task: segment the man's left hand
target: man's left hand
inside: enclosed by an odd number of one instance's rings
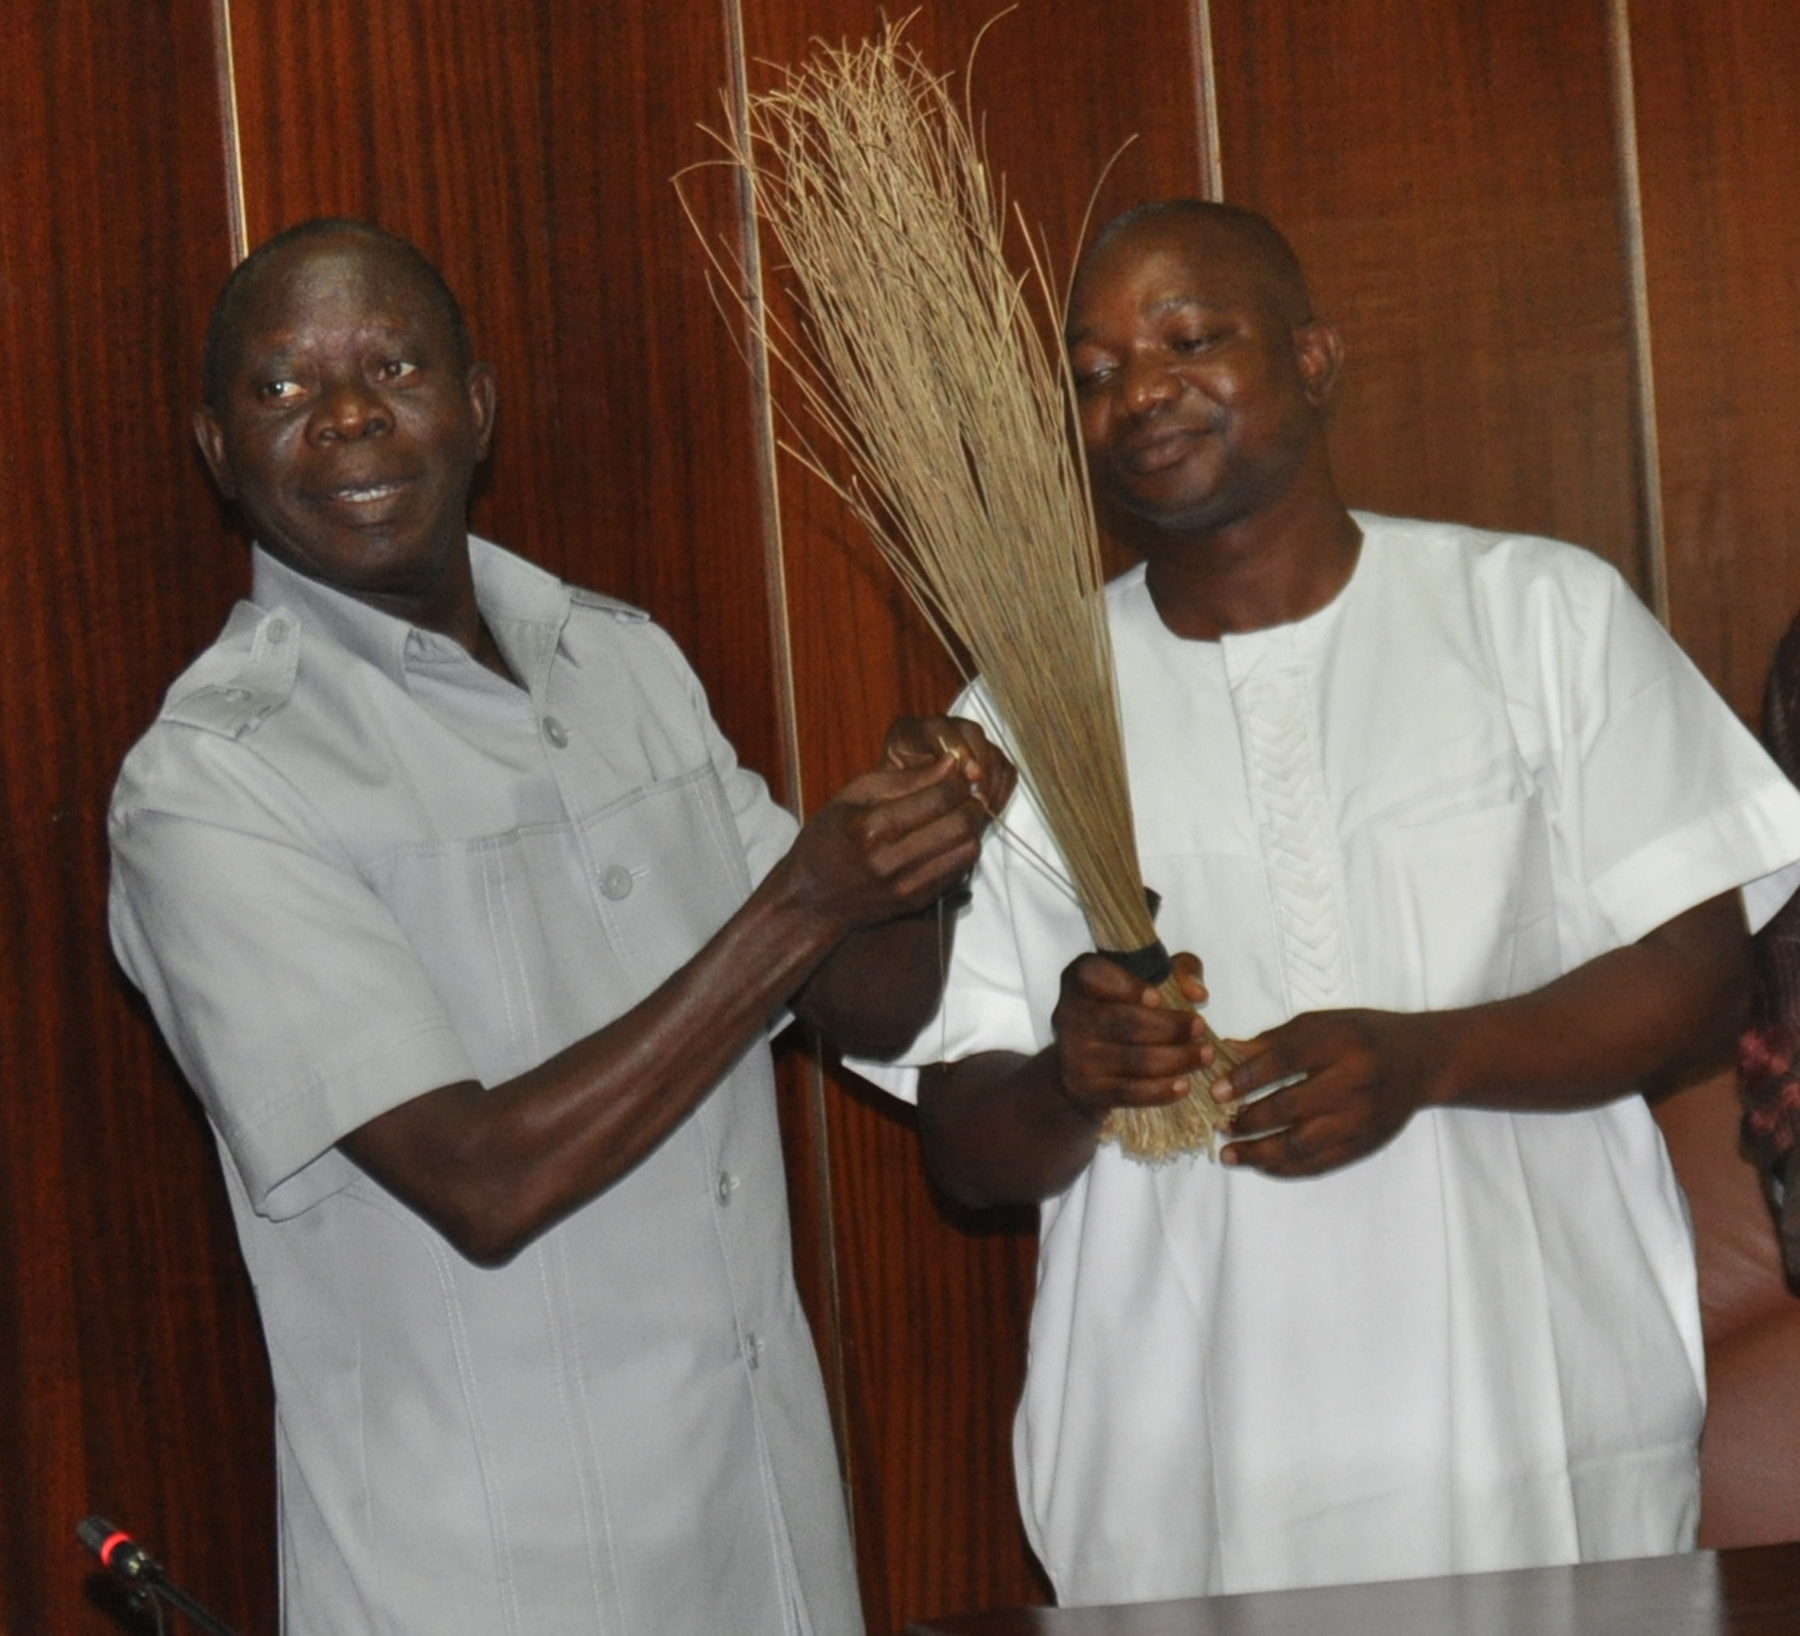
[[[1222,1161],[1287,1179],[1321,1174],[1360,1159],[1393,1139],[1418,1109],[1434,1101],[1430,1087],[1440,1055],[1437,1020],[1431,1013],[1407,1014],[1357,1009],[1306,1014],[1237,1047],[1248,1059],[1214,1087],[1238,1108]]]

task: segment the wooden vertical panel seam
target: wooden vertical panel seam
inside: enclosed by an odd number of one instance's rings
[[[1199,168],[1204,178],[1204,197],[1222,201],[1224,194],[1221,142],[1218,108],[1216,62],[1214,53],[1209,0],[1194,0],[1189,17],[1195,76],[1195,89],[1199,104],[1196,113],[1196,138],[1199,149]]]
[[[1622,242],[1625,257],[1631,326],[1632,379],[1645,533],[1641,546],[1643,571],[1653,612],[1667,626],[1670,619],[1668,566],[1644,230],[1631,41],[1630,0],[1607,0],[1612,68],[1612,96],[1619,185]]]
[[[233,43],[231,0],[213,0],[214,39],[226,191],[226,204],[234,264],[248,256],[250,246],[246,207],[241,136]]]
[[[751,374],[751,400],[758,460],[757,477],[783,775],[789,797],[798,815],[806,810],[799,742],[777,455],[762,266],[752,178],[740,166],[736,182],[749,322],[745,351]],[[748,130],[747,51],[740,0],[722,0],[730,82],[731,117],[740,130]]]
[[[806,816],[779,480],[777,440],[766,328],[766,308],[753,179],[740,170],[737,180],[739,226],[749,319],[744,352],[750,366],[758,492],[781,755],[788,796],[798,816]],[[849,1398],[843,1340],[841,1272],[834,1229],[835,1209],[822,1055],[816,1043],[805,1053],[805,1111],[813,1133],[813,1181],[819,1202],[817,1250],[825,1270],[828,1311],[822,1315],[830,1353],[820,1360],[839,1433],[839,1449],[850,1527],[856,1527],[854,1450],[847,1434]],[[732,118],[740,130],[748,131],[747,47],[741,0],[722,0]]]

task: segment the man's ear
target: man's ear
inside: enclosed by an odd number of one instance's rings
[[[1328,407],[1335,397],[1345,355],[1342,341],[1334,327],[1326,320],[1310,319],[1294,329],[1295,354],[1308,400],[1319,410]]]
[[[478,460],[485,459],[490,449],[494,427],[497,398],[497,381],[495,367],[489,362],[476,362],[470,366],[467,377],[467,388],[477,427],[477,441],[476,454]]]
[[[214,412],[209,407],[203,406],[194,412],[193,427],[196,440],[216,486],[224,499],[233,500],[238,496],[226,451],[223,431]]]

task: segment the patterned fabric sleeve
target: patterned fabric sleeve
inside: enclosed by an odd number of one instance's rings
[[[1740,1043],[1740,1071],[1744,1110],[1743,1133],[1748,1146],[1764,1169],[1773,1169],[1800,1140],[1800,896],[1792,897],[1757,935],[1754,944],[1758,979],[1753,1018]],[[1779,645],[1768,682],[1764,706],[1763,735],[1768,750],[1790,779],[1800,785],[1800,617],[1796,617]]]

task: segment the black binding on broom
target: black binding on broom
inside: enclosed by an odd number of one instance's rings
[[[1129,951],[1103,950],[1096,951],[1120,966],[1147,986],[1159,987],[1172,973],[1172,961],[1162,942],[1157,940],[1141,948]]]
[[[1158,939],[1140,948],[1126,951],[1102,949],[1097,951],[1118,965],[1147,986],[1160,987],[1172,974],[1172,961],[1163,943]],[[1160,909],[1161,895],[1146,885],[1143,892],[1153,920]]]

